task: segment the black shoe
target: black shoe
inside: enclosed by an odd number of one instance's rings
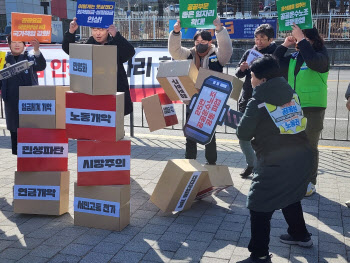
[[[254,167],[252,166],[247,166],[240,174],[241,177],[244,178],[248,177],[251,173],[252,174]]]
[[[237,263],[272,263],[271,259],[272,255],[267,256],[265,259],[262,259],[255,257],[250,256],[250,257],[242,261],[238,261]]]
[[[287,234],[281,235],[280,237],[280,241],[283,243],[293,245],[298,245],[302,247],[312,247],[313,245],[313,243],[311,237],[311,233],[309,233],[309,235],[303,239],[299,240],[294,239],[291,235]]]
[[[216,165],[216,162],[212,163],[206,162],[206,165]]]

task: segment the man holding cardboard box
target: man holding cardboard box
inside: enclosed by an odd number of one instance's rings
[[[34,62],[33,66],[26,70],[10,78],[2,80],[0,83],[2,93],[2,97],[5,103],[5,108],[7,129],[11,132],[12,154],[17,155],[17,129],[19,126],[19,86],[27,86],[38,85],[38,79],[37,72],[46,69],[46,61],[39,49],[40,45],[38,40],[34,39],[31,43],[34,49],[34,55],[29,55],[27,50],[25,52],[25,42],[17,41],[11,41],[11,36],[9,36],[7,40],[11,52],[7,53],[5,60],[5,68],[8,65],[12,65],[25,60]]]
[[[124,115],[128,115],[133,111],[133,107],[130,95],[128,79],[124,68],[123,64],[133,57],[135,53],[135,49],[119,32],[114,25],[110,25],[108,29],[102,28],[92,28],[92,35],[85,44],[104,45],[113,45],[117,46],[117,58],[118,62],[117,81],[117,92],[125,92]],[[63,50],[69,55],[69,43],[75,43],[75,33],[78,28],[77,18],[74,18],[70,25],[69,30],[65,33],[64,38],[62,45]]]
[[[218,46],[217,48],[212,43],[212,37],[210,31],[198,31],[194,37],[194,42],[195,46],[191,49],[185,48],[181,46],[181,35],[182,37],[180,20],[177,21],[174,26],[174,30],[170,33],[168,43],[169,52],[174,59],[181,60],[192,59],[198,70],[200,67],[223,73],[223,66],[230,60],[232,53],[232,44],[228,33],[225,27],[222,26],[219,18],[213,21],[216,28],[215,30]],[[208,164],[216,164],[217,156],[216,143],[215,134],[210,143],[205,146],[205,156]],[[186,138],[186,148],[185,159],[196,159],[197,155],[197,147],[196,142]],[[188,109],[186,114],[188,116]]]

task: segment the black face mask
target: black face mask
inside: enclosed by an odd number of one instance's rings
[[[199,53],[203,53],[207,51],[208,49],[208,44],[197,44],[196,47],[196,51]]]

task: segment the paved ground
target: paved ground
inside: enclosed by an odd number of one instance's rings
[[[236,141],[218,140],[218,163],[228,165],[235,185],[217,196],[195,203],[191,210],[176,214],[164,214],[150,202],[149,198],[168,159],[184,157],[184,140],[180,137],[168,137],[144,135],[132,139],[132,164],[131,224],[121,233],[73,226],[73,184],[76,180],[76,141],[70,141],[69,166],[71,174],[70,213],[59,217],[14,214],[12,204],[13,199],[12,190],[16,165],[16,158],[10,154],[10,138],[8,132],[0,130],[0,262],[161,262],[235,262],[248,256],[247,246],[250,234],[250,224],[245,202],[251,179],[242,180],[237,173],[244,167],[243,156]],[[314,248],[304,249],[279,243],[278,235],[286,232],[286,224],[280,210],[273,214],[270,247],[274,263],[295,262],[350,262],[350,210],[343,203],[350,198],[350,170],[349,153],[346,149],[321,147],[320,177],[317,187],[318,193],[302,202],[309,231],[313,234]],[[204,151],[200,149],[198,160],[204,164]]]

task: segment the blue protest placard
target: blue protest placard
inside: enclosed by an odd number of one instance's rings
[[[77,3],[77,13],[76,11],[77,22],[79,26],[85,26],[99,28],[107,28],[114,23],[114,18],[115,2],[104,1],[94,0],[78,0]]]
[[[254,39],[254,32],[256,28],[262,24],[270,24],[274,29],[275,34],[274,37],[276,37],[277,25],[277,19],[222,19],[221,22],[226,28],[229,34],[231,39]],[[182,28],[181,33],[182,31],[182,39],[193,39],[197,29],[193,28]],[[169,32],[173,30],[174,25],[176,22],[176,20],[169,20]],[[215,38],[214,29],[210,30],[207,30],[212,32],[213,39]]]

